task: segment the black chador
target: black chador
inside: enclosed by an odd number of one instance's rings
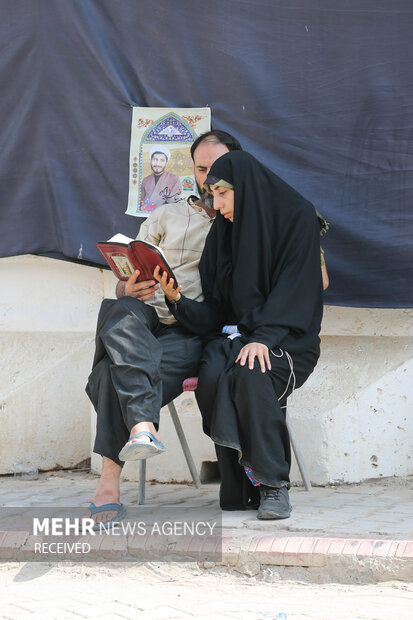
[[[218,214],[208,236],[199,267],[205,299],[201,304],[183,297],[175,304],[169,304],[175,316],[187,330],[206,337],[196,396],[203,418],[204,431],[215,441],[222,481],[220,499],[222,508],[239,509],[257,501],[256,489],[247,477],[243,466],[250,468],[256,481],[269,486],[288,486],[291,460],[289,439],[285,418],[286,399],[293,389],[303,384],[315,367],[319,356],[319,333],[323,309],[320,261],[319,226],[314,207],[296,191],[247,152],[235,151],[220,157],[211,168],[210,175],[229,184],[234,190],[233,222]],[[271,370],[261,371],[257,359],[253,370],[234,362],[242,346],[254,342],[265,344],[270,350]],[[222,332],[223,325],[236,325],[240,336],[233,338]]]

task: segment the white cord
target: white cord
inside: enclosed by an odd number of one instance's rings
[[[288,390],[290,385],[291,378],[293,379],[293,383],[291,392],[290,397],[293,393],[296,385],[296,379],[293,365],[293,361],[288,351],[284,351],[279,347],[280,355],[277,355],[274,351],[270,349],[271,354],[279,359],[285,355],[288,361],[290,370],[290,374],[287,383],[286,387],[283,393],[278,399],[280,401],[284,397]],[[226,333],[228,334],[227,338],[232,339],[242,336],[239,331],[237,325],[225,325],[222,329],[222,333]],[[280,408],[286,408],[287,406],[286,404]]]
[[[296,383],[296,379],[293,365],[293,361],[288,351],[284,351],[280,348],[281,355],[274,354],[273,350],[269,350],[275,357],[280,358],[285,354],[289,364],[290,373],[286,387],[282,395],[278,398],[279,402],[284,397],[288,390],[290,385],[291,378],[293,378],[293,383],[291,392],[290,396],[291,396],[295,388]],[[284,405],[284,406],[280,408],[285,408],[288,406]]]

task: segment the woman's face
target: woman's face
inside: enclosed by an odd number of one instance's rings
[[[210,189],[212,193],[213,197],[213,208],[221,213],[221,215],[233,223],[234,205],[234,190],[219,186],[210,185]]]

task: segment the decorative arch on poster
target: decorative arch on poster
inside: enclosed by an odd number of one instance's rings
[[[126,213],[133,216],[146,217],[159,206],[176,202],[198,192],[195,180],[190,150],[192,144],[197,137],[210,129],[210,108],[146,108],[134,107],[132,114],[129,171],[129,186],[128,203]]]

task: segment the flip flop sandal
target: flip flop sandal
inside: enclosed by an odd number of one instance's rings
[[[106,526],[111,523],[116,523],[122,520],[126,515],[126,509],[124,504],[112,503],[97,506],[93,503],[90,503],[89,508],[92,516],[99,513],[111,511],[117,511],[117,515],[110,520],[102,524],[96,522],[92,529],[94,531],[100,531],[101,527]]]
[[[165,447],[160,441],[159,442],[153,434],[147,431],[143,431],[130,438],[119,454],[119,459],[123,461],[131,461],[147,459],[167,451]],[[150,443],[141,441],[131,442],[131,440],[142,436],[146,436],[151,439]]]

